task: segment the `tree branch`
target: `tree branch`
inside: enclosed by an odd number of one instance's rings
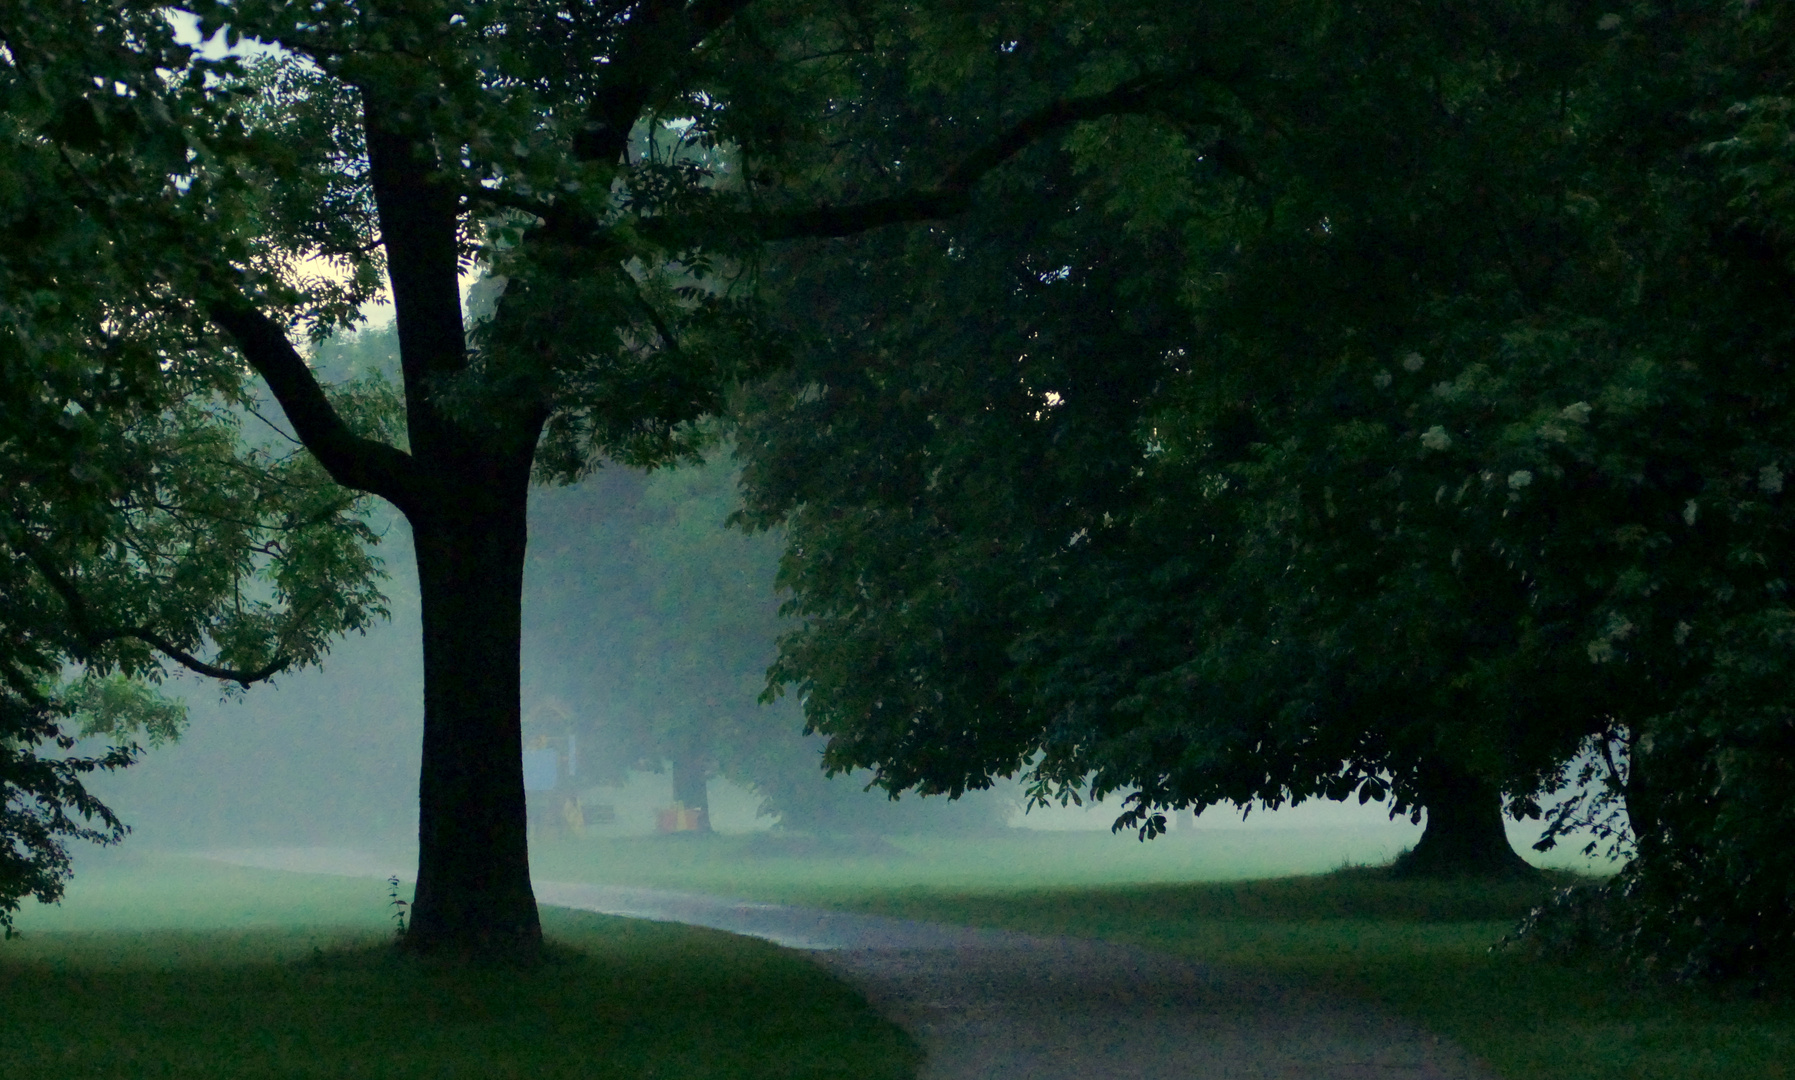
[[[849,236],[888,225],[940,219],[966,210],[977,182],[1041,138],[1078,122],[1115,114],[1147,112],[1158,106],[1154,96],[1174,82],[1168,75],[1133,78],[1101,94],[1051,103],[1026,116],[953,166],[934,187],[841,206],[816,206],[786,212],[721,214],[709,220],[726,232],[744,233],[768,241]],[[537,235],[600,255],[612,244],[610,230],[564,202],[543,203],[528,197],[485,189],[463,189],[462,197],[533,214],[544,222]],[[690,231],[679,219],[651,217],[635,222],[635,228],[644,236],[681,239]]]
[[[230,335],[253,368],[268,384],[300,440],[338,484],[384,497],[405,512],[415,500],[420,480],[413,457],[388,444],[354,434],[331,405],[320,384],[274,319],[247,304],[221,300],[210,303],[208,317]]]
[[[1028,115],[952,167],[935,187],[844,206],[819,206],[791,212],[747,217],[748,229],[766,241],[847,236],[891,224],[928,220],[958,214],[970,205],[972,188],[992,171],[1046,135],[1079,122],[1113,114],[1145,112],[1154,106],[1154,93],[1170,84],[1165,75],[1131,79],[1102,94],[1053,102]]]
[[[688,36],[688,47],[696,47],[707,36],[727,23],[743,10],[752,4],[755,0],[692,0],[686,10],[691,30]]]
[[[210,677],[236,682],[245,687],[273,676],[286,669],[294,661],[290,655],[278,654],[266,665],[252,671],[241,671],[210,664],[180,648],[167,639],[143,627],[97,629],[93,624],[86,601],[75,584],[50,563],[39,545],[33,541],[25,545],[27,557],[68,608],[75,632],[88,649],[96,649],[108,642],[128,637],[143,641],[192,671]]]
[[[627,146],[629,132],[655,92],[684,62],[701,42],[755,0],[648,0],[635,9],[615,44],[615,62],[607,67],[605,88],[590,102],[582,130],[574,139],[574,154],[584,160],[614,162],[621,160]]]
[[[293,658],[284,654],[277,655],[263,667],[247,672],[221,667],[205,662],[177,647],[167,640],[144,628],[130,628],[113,633],[115,637],[131,637],[143,641],[190,670],[209,677],[238,683],[246,688],[253,683],[265,680],[285,670],[292,662]]]

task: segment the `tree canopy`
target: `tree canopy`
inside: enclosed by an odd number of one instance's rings
[[[181,710],[151,689],[171,668],[245,685],[319,660],[329,640],[385,614],[357,496],[335,486],[307,456],[241,439],[258,403],[243,382],[196,380],[181,369],[182,359],[201,347],[185,317],[136,274],[132,254],[104,242],[84,215],[66,201],[59,157],[42,141],[14,138],[0,164],[0,498],[0,542],[5,552],[0,609],[0,919],[7,919],[22,895],[55,900],[70,865],[61,837],[116,841],[124,826],[82,787],[82,775],[129,764],[139,735],[157,742],[177,734]],[[75,733],[113,737],[119,744],[100,757],[68,757]],[[4,108],[17,107],[23,87],[8,80]]]
[[[1133,792],[1120,824],[1155,832],[1164,807],[1359,795],[1438,814],[1458,791],[1505,792],[1511,812],[1535,814],[1579,752],[1607,752],[1640,849],[1626,877],[1636,957],[1669,969],[1763,972],[1789,927],[1769,918],[1782,863],[1762,845],[1789,817],[1765,781],[1789,763],[1789,710],[1764,696],[1781,671],[1788,306],[1786,31],[1775,14],[1705,3],[1618,14],[1590,5],[1489,4],[1430,9],[1285,11],[1236,43],[1249,56],[1222,125],[1196,130],[1151,116],[1108,119],[1034,159],[1006,202],[904,237],[805,248],[790,261],[793,321],[823,311],[796,368],[752,403],[743,440],[756,510],[791,530],[784,577],[808,626],[788,638],[774,679],[799,688],[837,766],[873,766],[884,784],[958,790],[1027,770],[1042,797],[1088,789]]]
[[[1737,928],[1788,879],[1752,870],[1790,738],[1780,679],[1791,184],[1786,14],[1714,0],[1626,10],[1509,0],[1420,8],[1055,2],[813,4],[763,0],[201,2],[200,33],[254,36],[274,52],[213,60],[178,41],[161,8],[138,1],[0,3],[10,206],[6,301],[33,328],[60,320],[67,364],[21,362],[19,400],[43,403],[24,441],[79,436],[65,375],[88,373],[201,463],[157,480],[195,507],[270,507],[231,542],[265,555],[214,562],[157,546],[145,569],[177,586],[143,590],[49,529],[35,567],[56,633],[121,667],[158,654],[244,677],[303,660],[375,609],[371,592],[304,589],[367,565],[350,492],[380,496],[411,522],[419,573],[426,691],[415,947],[530,949],[539,936],[525,845],[517,658],[528,486],[618,463],[656,467],[697,453],[703,424],[752,383],[743,436],[756,519],[789,524],[786,579],[809,626],[787,640],[775,678],[798,686],[834,766],[872,766],[887,786],[956,792],[1028,768],[1045,798],[1083,786],[1136,792],[1125,821],[1154,832],[1163,806],[1385,793],[1436,818],[1457,799],[1529,813],[1580,746],[1620,744],[1640,895],[1671,966],[1763,966]],[[397,315],[400,403],[326,386],[301,346],[350,324],[385,284]],[[260,379],[307,458],[206,442]],[[75,539],[158,529],[159,515],[117,517],[125,484],[90,500],[105,528],[22,504]],[[1691,945],[1672,883],[1716,909]],[[87,615],[55,581],[80,564],[99,598]],[[458,284],[473,263],[492,276],[470,319]],[[768,281],[786,298],[774,319],[755,292]],[[73,443],[25,456],[83,464]]]
[[[983,181],[1030,146],[1092,118],[1145,108],[1202,111],[1214,74],[1157,60],[1186,54],[1168,44],[1226,26],[1151,4],[1003,4],[980,8],[730,0],[295,2],[209,0],[191,5],[201,36],[254,37],[272,52],[214,59],[178,40],[161,7],[136,0],[0,5],[10,140],[40,160],[62,207],[198,346],[145,373],[224,392],[256,376],[268,387],[294,437],[337,485],[390,502],[413,526],[424,628],[425,704],[418,887],[408,941],[416,948],[531,949],[540,936],[527,870],[516,659],[528,483],[576,478],[606,461],[653,466],[693,452],[696,421],[721,410],[732,387],[778,363],[749,297],[767,242],[844,234],[962,211]],[[399,339],[403,434],[370,426],[330,397],[294,339],[347,327],[384,284],[390,287]],[[504,283],[487,317],[465,318],[457,279],[475,261]]]

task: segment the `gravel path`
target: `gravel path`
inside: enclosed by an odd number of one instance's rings
[[[1328,998],[1246,973],[1228,972],[1134,947],[1068,938],[1051,938],[727,899],[662,890],[537,881],[536,896],[545,904],[726,930],[809,951],[818,963],[859,989],[878,1010],[914,1035],[928,1056],[919,1080],[1123,1080],[1355,1080],[1397,1077],[1416,1080],[1495,1080],[1456,1046],[1363,1004]],[[220,861],[278,869],[383,877],[391,871],[371,855],[331,849],[263,849],[209,854]]]

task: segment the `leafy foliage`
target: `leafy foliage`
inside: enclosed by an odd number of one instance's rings
[[[67,840],[117,843],[127,830],[121,821],[83,787],[81,777],[100,769],[115,769],[130,764],[133,751],[115,747],[99,757],[44,756],[36,751],[45,744],[64,752],[74,748],[75,740],[63,732],[55,706],[30,688],[14,685],[15,671],[6,670],[7,684],[0,687],[0,841],[0,929],[9,940],[13,935],[13,917],[22,898],[29,896],[46,904],[59,899],[70,870]]]
[[[788,638],[775,679],[799,685],[836,766],[875,765],[883,784],[955,790],[1031,769],[1039,798],[1133,789],[1125,824],[1153,833],[1163,806],[1352,796],[1419,810],[1442,772],[1496,786],[1516,814],[1537,815],[1585,747],[1616,745],[1637,856],[1630,935],[1662,971],[1769,970],[1748,927],[1772,918],[1782,861],[1758,847],[1790,820],[1767,778],[1785,766],[1786,650],[1772,643],[1787,601],[1784,579],[1788,256],[1784,15],[1703,3],[1618,15],[1587,5],[1492,3],[1467,8],[1283,14],[1233,43],[1255,57],[1215,128],[1191,130],[1156,116],[1094,120],[1064,142],[1075,180],[1053,196],[1021,185],[933,236],[919,229],[875,259],[844,249],[798,271],[797,311],[824,311],[797,374],[755,405],[744,441],[762,520],[790,522],[785,578],[809,627]],[[1047,355],[1061,344],[1106,379],[1095,396]],[[1118,340],[1073,346],[1060,327],[1122,323]],[[1070,440],[1072,470],[1031,447],[1045,433]],[[931,338],[904,319],[907,307],[948,330]]]
[[[0,585],[0,672],[5,678],[4,876],[0,904],[9,913],[23,895],[55,900],[69,867],[66,838],[115,842],[123,825],[83,788],[81,776],[130,763],[139,733],[154,743],[177,737],[185,711],[153,690],[174,665],[243,686],[321,659],[329,640],[385,615],[360,499],[330,482],[312,459],[245,439],[241,427],[258,409],[257,391],[240,370],[205,364],[216,344],[175,285],[182,200],[194,196],[190,149],[160,98],[184,55],[161,12],[119,4],[54,11],[35,5],[9,5],[1,13],[0,140],[0,537],[8,566]],[[109,736],[120,744],[101,757],[69,757],[71,719],[83,734]],[[134,186],[151,191],[153,208],[121,233],[125,212],[115,194]],[[72,664],[81,674],[71,687],[46,688]]]
[[[735,3],[197,3],[201,31],[250,32],[287,50],[272,62],[207,61],[175,43],[158,7],[115,0],[1,7],[14,205],[55,208],[14,232],[36,259],[4,291],[40,306],[77,301],[72,367],[152,397],[153,443],[199,447],[198,477],[257,507],[208,440],[260,373],[326,475],[391,501],[415,526],[426,628],[425,868],[415,930],[500,923],[531,934],[515,755],[515,649],[528,477],[571,480],[608,459],[646,466],[690,458],[737,383],[774,372],[744,433],[759,522],[792,521],[785,575],[808,626],[789,639],[776,678],[799,686],[834,767],[873,766],[888,787],[958,792],[1028,768],[1042,797],[1133,788],[1127,823],[1154,833],[1163,806],[1354,794],[1413,808],[1467,785],[1528,815],[1587,739],[1628,743],[1627,800],[1648,878],[1681,810],[1646,741],[1674,743],[1751,654],[1781,610],[1789,261],[1786,14],[1714,0],[1633,9],[1507,0],[1418,8],[1004,2],[986,5]],[[253,557],[186,563],[153,514],[134,520],[169,600],[102,573],[103,603],[215,645],[234,664],[316,654],[280,603],[342,630],[371,610],[365,595],[318,592]],[[288,336],[349,325],[385,271],[397,309],[406,445],[335,406]],[[794,368],[751,299],[769,245],[951,217],[964,221],[827,249],[784,287],[816,314],[793,318]],[[488,319],[465,326],[454,282],[476,258],[505,281]],[[338,514],[335,491],[256,458],[282,504]],[[298,566],[357,574],[354,552],[290,524]],[[92,622],[82,647],[122,665],[150,662],[144,649]],[[1777,741],[1707,733],[1690,742],[1730,785],[1725,754]],[[270,591],[216,617],[201,602],[258,573]],[[139,331],[174,342],[92,361],[95,343]],[[489,859],[462,858],[468,828],[496,838]],[[144,285],[84,302],[75,280]],[[172,478],[176,506],[217,509]],[[57,386],[48,365],[20,385]],[[243,536],[290,527],[259,517]]]

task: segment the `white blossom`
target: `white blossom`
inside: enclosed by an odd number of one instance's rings
[[[1401,364],[1404,370],[1411,373],[1419,371],[1426,363],[1423,356],[1417,352],[1409,352],[1402,357]]]
[[[1682,516],[1687,525],[1692,526],[1695,524],[1698,516],[1698,505],[1696,500],[1692,498],[1687,501],[1684,508]]]
[[[1758,478],[1758,485],[1761,491],[1772,494],[1779,493],[1783,490],[1785,473],[1774,463],[1762,467],[1759,471]]]
[[[1442,425],[1435,425],[1426,431],[1421,437],[1421,443],[1426,449],[1438,451],[1448,449],[1453,441]]]
[[[1591,412],[1591,406],[1586,402],[1580,401],[1567,406],[1558,413],[1559,417],[1578,424],[1587,423]]]
[[[1533,482],[1533,473],[1528,470],[1516,470],[1509,475],[1507,479],[1508,486],[1514,490],[1519,490],[1528,486]]]

